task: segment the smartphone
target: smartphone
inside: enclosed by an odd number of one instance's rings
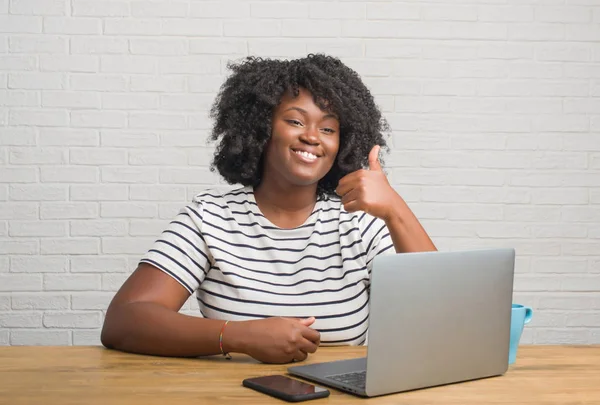
[[[271,375],[267,376],[250,378],[243,380],[243,386],[250,388],[255,390],[289,402],[298,402],[307,400],[327,397],[330,393],[327,389],[320,387],[281,375]]]

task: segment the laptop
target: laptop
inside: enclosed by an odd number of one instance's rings
[[[515,251],[509,248],[470,251],[448,252],[421,252],[376,256],[372,269],[369,301],[370,311],[367,357],[362,358],[295,366],[288,368],[290,374],[361,396],[370,397],[502,375],[508,370],[511,311],[513,288]]]

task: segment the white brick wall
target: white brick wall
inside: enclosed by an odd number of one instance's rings
[[[108,302],[135,266],[138,259],[181,206],[207,185],[224,185],[208,166],[213,150],[206,144],[210,123],[207,112],[227,72],[225,62],[245,56],[298,57],[312,51],[337,55],[362,75],[392,126],[391,153],[386,159],[391,182],[411,205],[441,250],[509,246],[517,248],[515,301],[534,306],[535,314],[522,339],[529,343],[600,343],[600,2],[596,0],[423,2],[330,1],[62,0],[0,0],[0,345],[55,344],[99,344],[99,330]],[[182,308],[185,313],[197,313],[192,299]]]

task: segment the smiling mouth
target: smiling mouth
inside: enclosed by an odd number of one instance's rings
[[[310,161],[314,161],[319,157],[311,153],[304,151],[293,150],[294,153],[301,157],[305,160]]]

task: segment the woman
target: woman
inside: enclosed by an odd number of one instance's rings
[[[358,75],[336,58],[313,54],[305,58],[287,61],[252,58],[230,66],[234,73],[225,81],[210,113],[215,120],[212,139],[219,142],[213,165],[229,183],[242,186],[225,194],[210,190],[199,195],[173,220],[115,296],[108,309],[101,338],[106,347],[131,352],[169,356],[195,356],[244,352],[262,362],[281,363],[304,360],[321,345],[364,344],[367,333],[369,278],[373,258],[379,254],[435,250],[434,245],[402,198],[390,186],[378,160],[380,146],[386,146],[382,133],[387,127],[372,97]],[[177,313],[190,295],[196,291],[202,318]]]

